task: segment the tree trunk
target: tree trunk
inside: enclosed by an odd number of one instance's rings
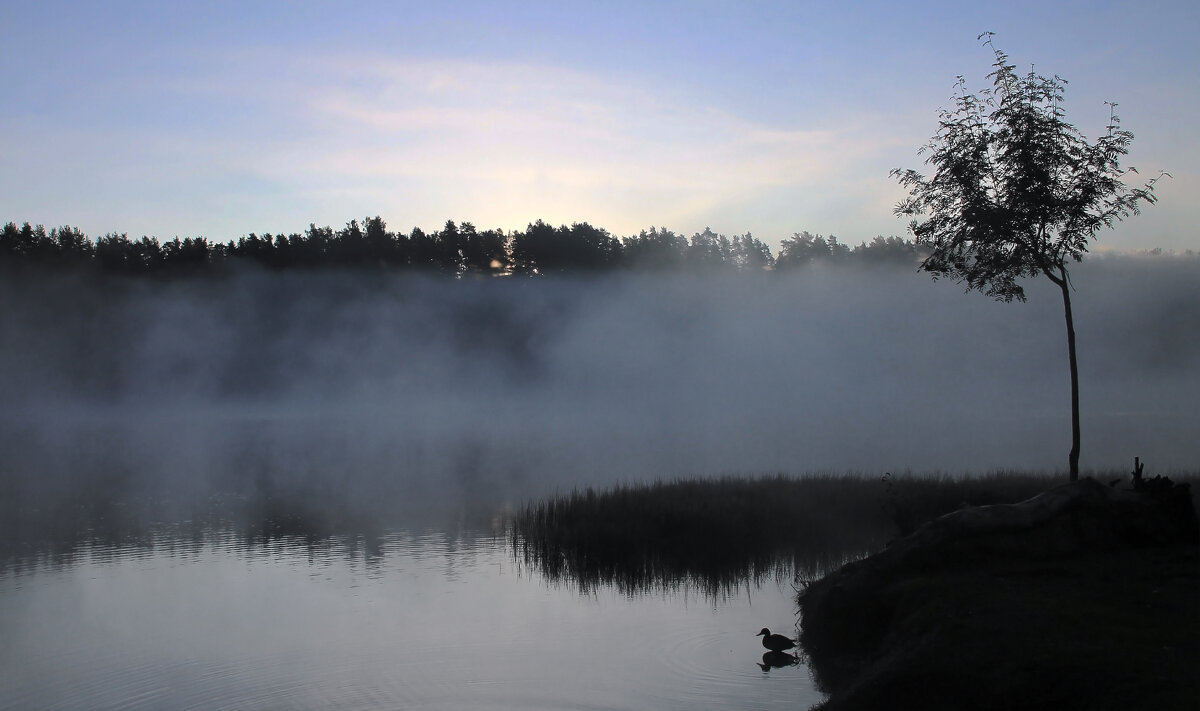
[[[1054,280],[1059,286],[1062,292],[1065,314],[1071,386],[1072,436],[1072,444],[1069,457],[1070,482],[1079,479],[1080,430],[1079,385],[1076,349],[1076,340],[1070,296],[1070,285],[1065,270],[1061,270],[1061,279]]]

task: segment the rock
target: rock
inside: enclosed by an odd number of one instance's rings
[[[1194,546],[1197,540],[1197,518],[1187,486],[1163,485],[1154,491],[1117,489],[1088,478],[1055,488],[1017,504],[965,508],[933,520],[874,555],[841,568],[807,587],[799,596],[802,619],[801,643],[823,691],[836,694],[852,687],[883,683],[893,668],[903,668],[906,655],[914,659],[929,651],[918,651],[925,633],[941,634],[929,627],[970,624],[971,604],[962,606],[964,620],[943,620],[935,610],[922,609],[923,600],[937,594],[939,581],[957,576],[955,585],[963,583],[962,571],[971,571],[971,583],[986,593],[992,571],[1033,566],[1044,572],[1061,567],[1062,560],[1115,551],[1179,545]]]

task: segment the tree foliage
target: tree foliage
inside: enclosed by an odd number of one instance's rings
[[[545,275],[609,271],[619,269],[760,272],[766,270],[784,271],[828,264],[915,264],[917,251],[912,240],[879,236],[852,249],[833,237],[813,236],[806,230],[785,241],[777,259],[768,244],[748,233],[730,237],[707,228],[687,238],[664,227],[653,227],[624,239],[585,222],[555,227],[539,219],[522,230],[479,229],[469,222],[446,221],[441,230],[429,232],[414,227],[409,234],[389,230],[380,216],[352,220],[340,229],[312,224],[302,233],[250,233],[224,243],[202,237],[162,240],[149,235],[134,239],[123,233],[109,233],[93,241],[75,227],[64,226],[48,230],[42,225],[7,223],[0,229],[0,268],[92,268],[120,275],[166,276],[211,273],[236,264],[250,264],[271,270],[308,269],[403,269],[455,277],[503,275]]]
[[[1003,301],[1025,300],[1020,278],[1043,275],[1062,287],[1068,279],[1067,264],[1081,260],[1096,232],[1140,211],[1140,203],[1155,203],[1154,186],[1161,175],[1136,188],[1128,188],[1123,179],[1138,170],[1119,166],[1133,139],[1133,133],[1121,128],[1115,103],[1108,103],[1110,111],[1106,133],[1091,144],[1075,126],[1065,121],[1062,105],[1067,81],[1056,75],[1048,78],[1031,71],[1022,76],[987,33],[980,36],[994,53],[992,87],[975,94],[967,92],[965,80],[959,75],[953,108],[940,111],[938,133],[919,152],[935,170],[930,178],[914,170],[895,169],[891,173],[910,194],[894,208],[898,215],[927,217],[909,223],[917,243],[932,250],[921,266],[936,277],[946,276]]]

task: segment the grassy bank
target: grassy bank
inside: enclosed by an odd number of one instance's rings
[[[1082,479],[1015,507],[967,509],[941,519],[868,558],[840,568],[801,590],[797,599],[802,615],[802,642],[819,688],[832,696],[820,707],[825,711],[890,708],[935,709],[1192,709],[1200,702],[1200,635],[1200,560],[1194,503],[1189,490],[1158,479],[1135,491]]]
[[[850,709],[1195,709],[1200,702],[1200,577],[1200,560],[1195,546],[1091,553],[1053,562],[1010,559],[904,579],[878,593],[888,597],[894,609],[883,654],[859,661],[851,673],[853,681],[839,686],[839,693],[821,707],[822,711],[846,711]]]

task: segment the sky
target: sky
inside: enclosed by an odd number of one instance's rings
[[[689,235],[707,228],[730,235],[750,232],[772,246],[803,229],[854,244],[881,235],[906,235],[906,222],[891,211],[904,192],[887,173],[894,167],[923,167],[916,150],[937,130],[937,109],[948,105],[958,74],[972,90],[985,89],[992,56],[976,36],[987,30],[1018,67],[1068,79],[1067,118],[1092,139],[1104,130],[1110,100],[1136,139],[1125,162],[1148,178],[1165,169],[1174,177],[1158,184],[1159,204],[1097,237],[1096,249],[1199,249],[1200,140],[1192,129],[1200,112],[1200,53],[1193,42],[1200,14],[1190,2],[688,2],[518,3],[490,2],[28,2],[0,2],[0,167],[0,220],[76,226],[93,237],[110,232],[226,241],[253,232],[289,233],[378,214],[395,230],[438,229],[447,219],[511,231],[540,218],[555,224],[587,221],[622,237],[656,225]]]

